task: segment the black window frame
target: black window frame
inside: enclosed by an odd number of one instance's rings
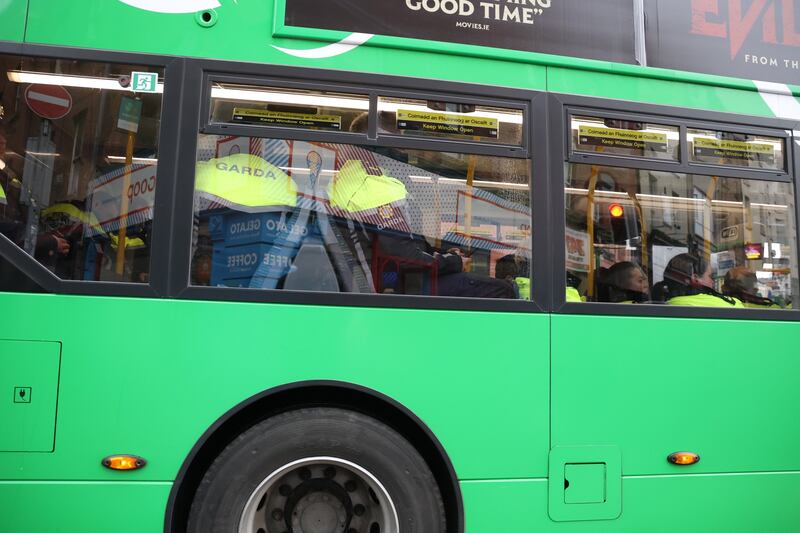
[[[545,280],[550,279],[549,264],[537,262],[532,272],[533,288],[531,301],[458,297],[368,294],[193,286],[190,282],[194,179],[198,134],[233,135],[411,149],[530,159],[532,228],[547,221],[547,170],[544,147],[538,158],[533,156],[532,146],[546,147],[546,96],[544,92],[370,74],[211,60],[187,60],[181,126],[184,135],[181,140],[178,181],[175,185],[173,240],[168,296],[180,299],[364,307],[513,312],[546,312],[550,302]],[[332,132],[275,126],[234,124],[226,125],[210,121],[211,85],[215,81],[278,88],[282,87],[370,95],[369,126],[367,133]],[[521,109],[523,113],[523,146],[517,146],[438,138],[430,139],[377,133],[377,96],[400,96]],[[548,245],[548,236],[544,231],[532,237],[532,257],[543,257]]]
[[[749,127],[739,122],[731,124],[719,123],[725,114],[710,113],[715,117],[705,121],[688,118],[684,120],[654,115],[660,110],[650,108],[655,106],[631,102],[626,105],[630,112],[586,108],[582,106],[567,105],[568,120],[567,124],[571,127],[570,116],[581,116],[636,121],[676,127],[679,129],[679,160],[671,160],[632,156],[586,152],[582,152],[572,149],[570,135],[565,137],[566,151],[569,163],[594,164],[613,166],[631,166],[647,170],[693,174],[707,174],[712,171],[716,176],[770,181],[793,182],[793,163],[790,149],[792,134],[780,128],[768,128],[762,125]],[[782,139],[784,143],[783,157],[785,170],[752,168],[727,165],[718,165],[693,161],[689,157],[687,130],[691,128],[740,133],[757,134]],[[647,106],[647,114],[634,111],[640,106]],[[684,108],[677,108],[685,114],[688,110]]]
[[[154,204],[154,212],[151,236],[149,278],[147,283],[72,280],[61,279],[3,235],[0,235],[0,255],[22,274],[49,293],[100,296],[116,296],[156,298],[165,295],[166,287],[164,272],[168,269],[170,241],[171,211],[168,206],[172,194],[169,189],[176,173],[176,155],[180,134],[176,117],[163,111],[179,105],[185,60],[177,57],[123,52],[112,52],[66,47],[33,44],[0,42],[0,54],[40,58],[131,64],[163,69],[166,82],[162,96],[159,132],[157,182]]]
[[[591,164],[648,170],[692,174],[713,175],[724,177],[789,183],[793,184],[793,198],[795,205],[794,251],[800,261],[800,213],[798,181],[794,174],[795,166],[800,159],[800,122],[796,121],[657,105],[643,103],[555,93],[548,93],[549,127],[551,138],[559,140],[550,144],[549,156],[551,177],[550,202],[553,207],[549,226],[553,245],[550,251],[552,272],[554,276],[550,285],[554,291],[551,313],[558,314],[646,317],[696,318],[800,321],[799,301],[792,309],[718,308],[671,306],[660,304],[624,304],[600,302],[566,302],[566,261],[564,247],[566,228],[566,217],[564,184],[569,164]],[[571,151],[571,114],[630,120],[680,126],[680,160],[673,162],[624,156],[575,152]],[[686,132],[687,128],[695,128],[767,135],[784,139],[786,171],[781,171],[689,163]]]
[[[565,302],[564,211],[564,179],[568,163],[609,165],[649,170],[714,175],[726,177],[789,182],[794,185],[795,221],[800,225],[800,193],[795,172],[800,156],[800,122],[796,121],[530,90],[374,74],[169,56],[96,50],[35,44],[0,42],[0,54],[141,65],[164,69],[166,79],[159,134],[158,186],[155,197],[149,283],[143,284],[60,279],[5,237],[0,234],[0,257],[48,293],[100,296],[113,296],[385,308],[436,309],[593,315],[800,321],[800,310],[694,308],[662,305],[627,305],[593,302]],[[532,226],[533,286],[531,301],[466,298],[199,287],[190,285],[194,177],[198,133],[203,132],[326,142],[338,142],[413,149],[430,149],[504,157],[530,158]],[[439,138],[429,139],[378,133],[373,108],[366,134],[329,132],[278,127],[234,125],[223,127],[209,125],[210,79],[228,79],[271,86],[367,93],[374,109],[378,96],[401,96],[503,106],[524,106],[523,146],[492,144]],[[681,128],[680,162],[571,151],[569,116],[571,112],[607,118],[637,119]],[[686,129],[691,127],[774,136],[785,139],[786,171],[712,165],[688,161]],[[800,231],[796,228],[796,253],[800,253]]]
[[[428,92],[420,92],[385,89],[377,92],[377,97],[389,97],[408,98],[420,100],[429,100],[441,98],[448,103],[458,103],[484,105],[501,108],[518,110],[522,112],[523,125],[528,124],[528,128],[522,127],[522,136],[519,144],[491,143],[479,141],[461,140],[450,138],[430,138],[405,136],[395,133],[378,133],[375,128],[370,131],[378,139],[398,139],[404,142],[409,142],[413,139],[418,139],[426,143],[432,141],[447,141],[470,147],[479,151],[484,147],[489,147],[493,149],[489,155],[497,155],[507,150],[507,157],[523,157],[519,155],[526,154],[524,157],[528,157],[532,151],[530,147],[532,116],[530,105],[521,105],[518,101],[498,100],[486,97],[480,97],[480,101],[476,101],[476,97],[464,97],[457,95],[445,95]],[[375,123],[371,109],[371,125]],[[485,88],[481,91],[486,93]]]
[[[566,144],[566,153],[569,154],[570,160],[588,164],[594,164],[598,161],[607,161],[614,159],[628,163],[632,162],[655,167],[651,170],[670,168],[670,171],[683,163],[684,146],[682,142],[679,143],[679,156],[678,160],[668,159],[662,159],[644,156],[622,155],[611,153],[590,152],[576,150],[572,143],[571,134],[572,118],[581,117],[620,120],[629,120],[633,117],[645,119],[639,115],[633,115],[629,113],[610,111],[599,111],[594,109],[576,106],[567,106],[568,117],[565,130],[567,134],[564,140]],[[678,128],[679,139],[683,139],[681,124],[678,120],[660,119],[656,121],[648,121],[648,123]]]

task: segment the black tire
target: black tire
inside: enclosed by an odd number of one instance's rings
[[[334,408],[304,408],[277,415],[259,423],[240,435],[224,449],[204,475],[192,503],[187,529],[188,533],[239,533],[239,522],[248,499],[268,476],[285,465],[304,458],[329,456],[351,462],[368,471],[382,484],[394,504],[398,516],[401,533],[444,533],[446,529],[444,508],[438,487],[428,466],[413,446],[394,430],[373,418],[350,411]]]

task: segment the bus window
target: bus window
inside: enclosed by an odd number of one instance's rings
[[[471,140],[486,143],[497,143],[520,146],[523,141],[523,111],[516,109],[469,104],[395,97],[380,97],[378,101],[378,111],[379,115],[378,134],[382,133],[462,140]]]
[[[606,166],[574,164],[569,167],[566,185],[566,263],[568,284],[588,301],[623,303],[664,303],[672,305],[787,309],[797,305],[798,279],[794,193],[790,183],[641,170]]]
[[[620,156],[627,156],[678,161],[680,157],[680,136],[678,127],[659,124],[585,116],[571,116],[571,145],[573,151]]]
[[[359,127],[366,134],[369,99],[366,94],[348,94],[328,91],[265,87],[237,84],[214,82],[211,89],[211,121],[217,123],[229,123],[292,128],[338,132],[354,131]]]
[[[10,56],[0,56],[2,66],[0,112],[0,232],[62,279],[73,280],[147,283],[149,275],[151,230],[156,182],[157,144],[163,86],[163,70],[144,66]]]
[[[694,162],[712,164],[774,170],[785,170],[784,149],[784,140],[779,138],[748,134],[709,130],[704,130],[689,128],[687,132],[688,137],[690,161]]]
[[[198,230],[194,244],[192,284],[201,285],[292,290],[508,298],[530,298],[530,160],[440,152],[234,136],[200,135],[195,184],[195,217]]]

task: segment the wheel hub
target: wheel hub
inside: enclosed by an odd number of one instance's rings
[[[285,521],[292,533],[336,533],[344,531],[352,519],[353,505],[345,490],[332,479],[311,478],[298,486],[287,496],[284,508]],[[306,470],[301,476],[311,475],[311,470]]]
[[[275,471],[260,484],[248,499],[240,521],[239,533],[399,533],[397,514],[392,501],[382,484],[367,471],[355,464],[328,456],[295,461]]]
[[[327,495],[316,493],[306,498],[307,502],[299,503],[292,521],[293,529],[299,533],[337,533],[344,530],[347,517],[343,506],[338,501],[332,502]],[[306,503],[306,507],[301,505]]]

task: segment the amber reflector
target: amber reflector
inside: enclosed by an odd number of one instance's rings
[[[102,461],[102,465],[113,470],[135,470],[143,468],[146,464],[146,461],[140,457],[129,455],[115,455],[104,458]]]
[[[610,205],[609,206],[609,213],[610,213],[612,217],[617,218],[622,217],[624,213],[624,209],[622,205],[615,203]]]
[[[691,452],[676,452],[668,455],[668,461],[673,464],[678,465],[689,465],[697,463],[700,459],[699,455],[695,453]]]

